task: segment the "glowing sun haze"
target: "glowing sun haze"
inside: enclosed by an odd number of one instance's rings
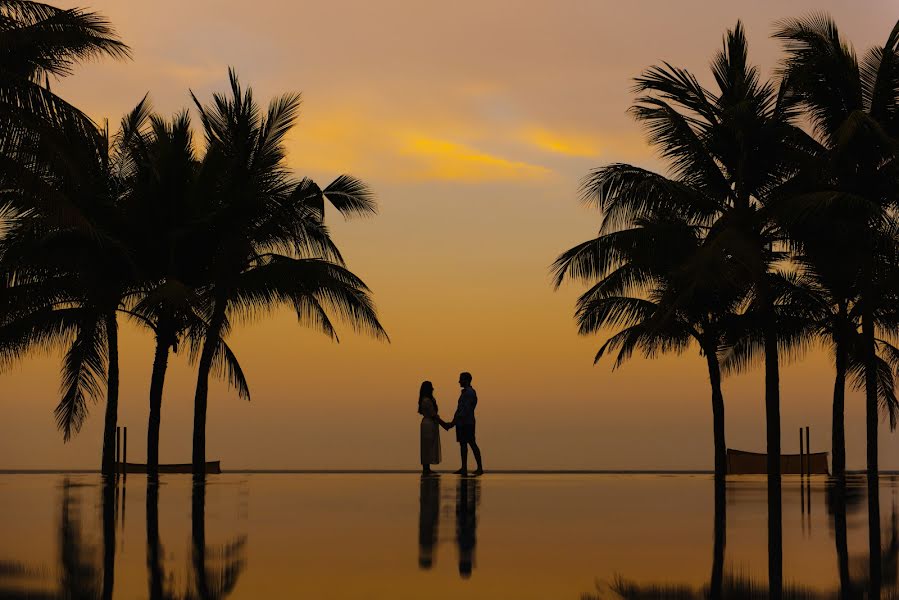
[[[249,378],[254,398],[248,404],[217,383],[210,393],[207,454],[227,468],[417,468],[418,457],[417,389],[423,379],[433,380],[442,415],[448,418],[455,407],[458,371],[471,370],[479,397],[479,436],[487,468],[712,468],[711,412],[705,363],[695,351],[650,362],[638,358],[613,373],[608,362],[591,365],[600,339],[578,338],[572,316],[579,285],[552,292],[547,267],[560,252],[595,234],[600,215],[577,204],[577,186],[590,168],[618,160],[662,170],[627,111],[632,99],[631,78],[664,60],[689,68],[710,85],[707,66],[725,31],[742,18],[749,33],[751,60],[771,75],[779,59],[779,45],[768,37],[776,20],[826,9],[859,51],[884,40],[899,15],[893,1],[752,2],[398,2],[337,1],[313,2],[208,0],[139,2],[95,0],[59,4],[90,7],[108,17],[134,52],[133,62],[85,64],[53,89],[94,117],[115,123],[149,91],[154,108],[165,115],[190,106],[189,88],[203,101],[225,86],[230,65],[262,102],[288,90],[303,92],[303,116],[288,142],[290,167],[324,185],[342,172],[362,177],[379,195],[378,217],[344,224],[332,216],[333,234],[353,270],[372,287],[391,345],[359,337],[343,325],[340,345],[297,325],[289,312],[237,327],[230,340]],[[0,468],[97,467],[103,411],[96,405],[82,433],[67,445],[55,430],[52,411],[57,401],[59,356],[30,358],[2,378],[4,417],[0,423]],[[813,450],[829,449],[832,372],[830,357],[821,350],[782,371],[782,420],[784,451],[796,451],[795,428],[811,425]],[[123,324],[120,423],[129,427],[129,460],[144,460],[152,340],[148,332]],[[163,405],[161,461],[189,462],[195,373],[183,356],[172,357]],[[724,381],[729,446],[764,451],[763,373],[759,370]],[[853,391],[847,401],[848,467],[864,466],[863,398]],[[881,467],[899,468],[897,436],[881,437]],[[453,436],[444,434],[444,468],[459,464]]]

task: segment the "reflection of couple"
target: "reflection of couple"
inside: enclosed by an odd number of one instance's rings
[[[458,565],[460,577],[467,578],[471,576],[475,560],[477,513],[480,496],[480,480],[464,477],[458,479],[455,502],[456,527],[455,536],[458,553]],[[423,476],[420,485],[419,540],[419,567],[426,570],[432,568],[435,562],[435,549],[438,539],[438,534],[441,496],[440,491],[440,478]]]
[[[436,401],[433,394],[434,388],[430,381],[422,382],[418,403],[418,411],[423,417],[421,423],[421,455],[422,473],[426,475],[432,473],[430,465],[440,463],[442,458],[438,425],[448,430],[455,427],[457,440],[460,445],[461,459],[461,467],[456,473],[466,475],[467,471],[468,446],[471,446],[477,465],[474,475],[483,474],[481,455],[475,439],[475,410],[477,403],[477,394],[471,386],[472,377],[470,373],[464,372],[459,375],[459,383],[462,388],[457,408],[452,421],[446,422],[440,418]]]

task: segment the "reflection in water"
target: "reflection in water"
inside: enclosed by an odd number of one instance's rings
[[[434,563],[434,555],[438,532],[440,505],[440,479],[438,475],[421,476],[419,502],[419,553],[418,564],[421,569],[431,569]]]
[[[58,559],[57,580],[52,590],[40,589],[47,587],[45,581],[48,569],[32,567],[19,563],[5,562],[0,565],[0,600],[50,600],[74,598],[88,600],[100,599],[102,586],[101,570],[95,563],[96,549],[89,546],[84,541],[80,517],[80,507],[73,495],[73,484],[67,479],[63,481],[58,528]]]
[[[847,507],[852,506],[857,506],[857,502],[850,502],[848,489],[856,489],[847,486],[846,477],[835,478],[833,485],[827,488],[826,499],[829,513],[833,516],[833,530],[841,599],[847,600],[853,596],[854,592],[849,572],[848,540],[847,529]]]
[[[17,562],[0,562],[0,600],[112,600],[115,591],[116,532],[119,493],[115,480],[104,480],[99,487],[101,496],[102,551],[89,544],[83,534],[81,506],[73,491],[78,487],[67,479],[63,481],[58,528],[58,564],[55,569],[31,566]],[[237,537],[231,542],[210,550],[205,541],[205,483],[195,485],[192,496],[191,535],[192,558],[190,567],[191,581],[186,590],[179,592],[169,589],[174,578],[166,575],[163,563],[163,551],[159,529],[159,483],[147,486],[146,511],[148,594],[152,600],[223,600],[233,591],[244,565],[244,551],[246,536]],[[133,597],[132,591],[125,590],[116,597]],[[55,581],[48,582],[49,574],[56,571]]]
[[[191,515],[192,535],[192,558],[193,584],[192,596],[204,600],[222,600],[231,594],[245,565],[244,555],[246,536],[239,536],[227,544],[220,546],[210,553],[205,540],[206,517],[205,519],[206,485],[205,481],[195,481],[192,490],[192,511]]]
[[[80,598],[86,600],[191,600],[314,597],[335,600],[366,598],[490,599],[511,596],[518,600],[579,599],[597,577],[604,583],[586,599],[674,598],[727,600],[771,597],[766,571],[768,546],[765,478],[729,478],[717,482],[709,476],[498,475],[482,480],[446,476],[427,478],[403,475],[220,475],[194,486],[188,477],[162,477],[161,485],[146,487],[146,478],[129,476],[128,523],[122,517],[123,485],[103,486],[98,476],[0,475],[0,600]],[[784,477],[783,498],[784,597],[837,600],[869,598],[899,598],[899,479],[881,477],[881,547],[872,559],[868,549],[867,482],[862,475],[840,481],[813,477],[811,489],[794,478]],[[233,528],[253,536],[252,548]],[[872,586],[871,572],[881,575]]]
[[[720,600],[722,596],[724,579],[724,560],[726,540],[726,479],[724,475],[716,474],[714,481],[714,526],[712,572],[710,580],[709,597],[713,600]]]
[[[163,569],[161,559],[162,551],[159,530],[159,481],[152,481],[148,478],[146,498],[146,528],[147,562],[149,596],[150,600],[162,600],[165,596],[163,592]]]
[[[84,542],[80,524],[79,506],[72,498],[70,485],[68,481],[64,485],[60,524],[60,591],[63,597],[98,598],[100,590],[100,570],[92,559],[96,551]]]
[[[464,578],[470,577],[473,569],[476,542],[477,510],[480,499],[480,480],[468,477],[460,477],[457,490],[456,513],[456,537],[459,560],[459,574]]]
[[[103,600],[112,600],[114,585],[116,542],[116,510],[118,498],[117,492],[118,488],[113,477],[104,476],[101,483],[102,503],[103,561],[103,575],[102,596]]]
[[[847,537],[847,505],[858,509],[862,503],[862,485],[848,486],[846,479],[835,479],[828,482],[826,497],[828,512],[833,516],[833,529],[839,577],[839,588],[832,592],[821,592],[805,586],[787,585],[776,579],[768,584],[745,576],[724,575],[719,583],[719,566],[724,564],[724,538],[726,534],[726,519],[719,493],[725,489],[716,482],[715,489],[714,553],[712,575],[709,586],[697,588],[688,585],[641,583],[618,575],[605,588],[598,584],[596,594],[582,594],[582,600],[598,600],[609,597],[602,592],[608,591],[621,600],[699,600],[709,598],[759,600],[777,597],[808,600],[830,598],[852,599],[899,598],[899,518],[894,500],[887,543],[878,547],[875,553],[858,559],[854,578],[851,574]],[[811,491],[802,489],[803,517],[802,526],[805,527],[806,497],[810,498]],[[878,519],[876,531],[868,531],[869,539],[881,540],[880,524]],[[873,503],[868,499],[868,509],[879,509],[879,502]],[[779,524],[769,516],[769,528],[777,528]],[[768,531],[769,545],[778,538]]]
[[[455,524],[455,539],[457,550],[459,575],[463,578],[470,578],[475,562],[475,550],[477,538],[477,511],[480,501],[480,480],[469,477],[460,477],[457,481],[454,510],[456,519]],[[439,537],[439,516],[441,511],[440,476],[421,476],[419,492],[419,542],[418,563],[420,569],[428,570],[434,566],[436,548]]]
[[[159,533],[158,506],[160,484],[150,481],[147,488],[147,562],[149,582],[149,596],[151,600],[222,600],[232,593],[245,564],[244,555],[246,536],[240,536],[210,552],[205,540],[206,520],[205,516],[206,480],[198,480],[193,483],[191,502],[191,581],[187,590],[180,594],[174,593],[165,586],[173,578],[164,576],[164,568],[162,564],[162,546]]]

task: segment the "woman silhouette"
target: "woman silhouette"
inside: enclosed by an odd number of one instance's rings
[[[424,476],[432,473],[430,465],[441,463],[441,448],[439,434],[439,428],[443,423],[439,416],[437,404],[433,394],[433,384],[429,381],[425,381],[421,384],[418,402],[418,413],[422,415],[420,430],[420,447],[422,470]]]

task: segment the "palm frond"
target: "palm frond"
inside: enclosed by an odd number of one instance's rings
[[[245,317],[251,317],[260,311],[266,311],[278,305],[294,306],[301,320],[316,317],[311,321],[327,333],[333,330],[329,321],[322,320],[317,305],[336,313],[355,330],[371,335],[377,339],[388,340],[387,334],[380,323],[367,287],[363,282],[344,267],[318,259],[294,259],[283,256],[271,256],[268,261],[243,273],[234,288],[232,304],[237,313]]]
[[[64,357],[62,370],[61,399],[54,412],[58,428],[63,432],[64,439],[67,441],[80,430],[87,416],[88,401],[95,401],[103,396],[104,390],[101,384],[105,381],[107,357],[105,322],[101,315],[87,313],[80,324],[77,336]]]
[[[237,358],[226,342],[220,337],[218,341],[211,366],[213,371],[217,373],[218,377],[226,382],[231,387],[237,391],[240,398],[245,400],[250,401],[251,397],[250,388]]]
[[[342,215],[346,217],[355,216],[370,216],[377,213],[377,204],[370,188],[362,181],[349,175],[343,174],[330,183],[322,192],[330,204]]]

